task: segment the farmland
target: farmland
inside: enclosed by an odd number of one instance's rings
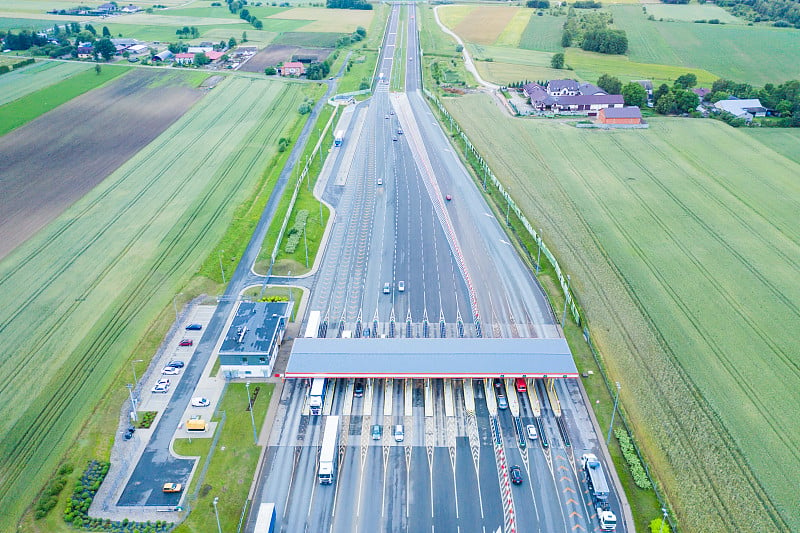
[[[522,34],[519,43],[520,48],[531,50],[537,50],[549,52],[557,52],[562,51],[561,43],[562,27],[567,18],[561,17],[551,16],[547,14],[541,17],[537,16],[531,17],[529,22]]]
[[[352,33],[358,26],[369,28],[375,12],[374,10],[352,10],[317,8],[294,8],[269,17],[263,21],[267,28],[268,21],[274,19],[285,19],[299,21],[311,22],[302,28],[304,32],[317,32]]]
[[[89,63],[69,62],[56,62],[44,61],[0,76],[0,106],[48,86],[52,85],[91,67]]]
[[[202,95],[184,72],[171,72],[167,75],[152,71],[138,70],[100,89],[86,93],[6,136],[0,150],[0,172],[5,177],[0,183],[0,259],[56,217],[157,136],[182,115]],[[160,82],[157,87],[148,87],[156,81]],[[81,124],[81,128],[72,128],[76,124]],[[124,123],[125,127],[114,127]]]
[[[222,237],[238,204],[248,196],[277,149],[277,140],[303,118],[295,111],[310,87],[246,78],[228,78],[161,135],[0,264],[0,291],[6,304],[0,310],[0,337],[5,355],[0,364],[0,434],[4,435],[0,448],[4,460],[0,466],[0,499],[7,505],[0,520],[0,530],[12,530],[14,522],[50,474],[91,413],[100,391],[124,389],[131,352],[156,316],[204,262],[208,251]],[[26,390],[27,402],[22,409],[14,399],[19,390]]]
[[[58,83],[26,95],[14,101],[0,107],[0,135],[3,135],[73,98],[103,84],[128,71],[127,67],[115,66],[105,66],[98,74],[93,70],[79,73]]]
[[[766,145],[780,154],[799,163],[800,163],[800,132],[797,128],[790,129],[786,128],[749,128],[744,131],[753,138]]]
[[[664,22],[648,20],[639,6],[620,6],[611,7],[616,27],[626,30],[629,41],[629,55],[632,61],[647,63],[656,63],[705,69],[719,76],[758,85],[770,82],[775,83],[800,78],[800,32],[790,29],[730,24],[721,25],[697,24],[690,22]],[[715,6],[676,5],[672,6],[657,6],[657,9],[669,8],[674,17],[683,9],[711,8]],[[652,8],[648,5],[648,13]]]
[[[800,164],[780,156],[748,134],[715,121],[654,119],[649,130],[607,132],[582,130],[558,121],[528,121],[505,117],[485,95],[445,100],[448,106],[533,223],[540,228],[562,264],[569,270],[580,303],[587,314],[594,343],[602,349],[610,379],[621,381],[624,407],[685,531],[748,529],[754,531],[799,530],[800,520],[793,489],[800,466],[800,432],[795,413],[800,400],[800,374],[796,362],[800,356],[794,333],[800,330],[800,287],[794,282],[800,263],[800,229],[794,224],[798,210]]]
[[[494,6],[481,6],[475,8],[463,19],[455,27],[455,33],[459,35],[465,42],[472,42],[480,44],[493,44],[498,38],[509,23],[514,19],[517,9]]]

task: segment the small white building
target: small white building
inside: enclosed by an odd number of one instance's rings
[[[228,328],[226,335],[219,349],[220,372],[226,379],[249,378],[269,378],[271,374],[281,344],[283,340],[287,321],[293,305],[288,302],[240,302]]]

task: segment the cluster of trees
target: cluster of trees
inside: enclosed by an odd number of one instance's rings
[[[590,0],[576,0],[571,6],[577,9],[598,9],[602,7],[602,3],[600,1]]]
[[[689,2],[689,0],[661,0],[662,3],[673,4],[688,4]]]
[[[775,26],[782,27],[786,27],[793,26],[800,29],[800,3],[796,0],[714,0],[717,5],[728,8],[732,14],[756,22],[769,21],[773,21]]]
[[[525,3],[527,8],[536,9],[547,9],[551,6],[549,0],[529,0]]]
[[[263,22],[254,15],[250,14],[249,9],[241,9],[239,16],[242,20],[249,22],[254,28],[259,30],[263,28]]]
[[[686,74],[679,77],[671,88],[666,84],[662,84],[654,91],[653,96],[654,108],[657,113],[666,115],[671,114],[687,114],[693,112],[699,104],[699,96],[690,90],[697,82],[695,74]]]
[[[363,0],[326,0],[326,8],[344,9],[373,10],[373,5]]]
[[[353,43],[359,42],[366,38],[367,32],[365,28],[359,26],[353,33],[349,35],[345,35],[337,39],[336,46],[338,48],[344,47],[349,45]]]
[[[571,7],[568,12],[566,21],[563,29],[561,45],[565,47],[576,46],[584,50],[610,54],[623,54],[627,53],[628,43],[627,36],[623,30],[616,30],[609,27],[613,22],[612,14],[603,12],[592,12],[579,14]]]
[[[774,125],[786,127],[800,127],[800,81],[793,80],[777,85],[770,83],[760,88],[726,79],[718,79],[713,84],[710,93],[703,99],[713,103],[733,96],[743,99],[759,99],[763,106],[773,111],[780,119]]]
[[[606,74],[602,74],[598,79],[596,85],[609,94],[622,94],[626,106],[633,106],[644,107],[647,102],[647,92],[642,85],[633,82],[623,85],[619,78]]]
[[[15,34],[11,31],[5,32],[0,32],[0,36],[3,40],[5,49],[18,50],[26,50],[35,55],[42,55],[54,58],[69,55],[77,58],[77,47],[82,43],[92,43],[95,57],[101,56],[107,61],[117,52],[110,38],[111,34],[107,27],[102,28],[102,38],[97,39],[97,30],[90,24],[86,24],[82,30],[79,23],[70,23],[64,26],[63,31],[59,25],[55,25],[50,35],[43,33],[35,33],[25,30]]]
[[[314,62],[309,65],[306,69],[306,78],[310,80],[321,80],[327,78],[330,72],[330,65],[329,60],[326,60],[322,62]]]
[[[194,26],[191,27],[185,26],[177,30],[176,31],[176,35],[180,38],[198,38],[200,34],[198,28]]]

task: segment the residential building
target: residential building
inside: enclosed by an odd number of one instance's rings
[[[625,105],[622,95],[568,95],[566,96],[557,96],[552,98],[555,100],[551,107],[554,111],[563,112],[571,112],[581,114],[596,115],[599,110],[607,108],[621,108]]]
[[[89,44],[83,44],[77,47],[77,59],[89,59],[94,57],[93,45]]]
[[[305,74],[305,69],[303,63],[299,62],[288,62],[283,65],[277,69],[279,75],[284,76],[300,76]]]
[[[706,95],[710,94],[711,90],[707,88],[694,88],[690,90],[697,95],[700,99],[702,101]]]
[[[141,8],[137,6],[130,4],[121,8],[120,7],[120,11],[124,13],[135,13],[141,11]]]
[[[159,62],[166,61],[172,58],[174,55],[171,51],[167,50],[165,50],[153,56],[153,61]]]
[[[604,95],[608,94],[607,92],[595,85],[590,83],[581,83],[579,86],[579,94],[584,95]]]
[[[195,55],[194,53],[177,53],[174,57],[176,63],[184,65],[189,64],[193,64]]]
[[[574,96],[580,94],[579,85],[577,81],[569,79],[565,79],[561,80],[550,80],[547,85],[547,91],[550,96]]]
[[[530,99],[531,106],[538,110],[544,110],[547,105],[547,101],[550,97],[546,89],[535,83],[528,83],[523,85],[522,91],[525,96]]]

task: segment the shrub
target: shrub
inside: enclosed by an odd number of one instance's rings
[[[651,489],[652,485],[646,473],[639,457],[634,447],[633,441],[625,429],[617,427],[614,432],[617,438],[624,457],[629,467],[632,476],[636,485],[643,489]]]

